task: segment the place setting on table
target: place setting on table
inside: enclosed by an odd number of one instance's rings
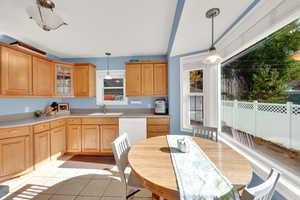
[[[133,176],[145,187],[161,199],[174,200],[238,200],[237,190],[236,186],[245,186],[250,182],[252,175],[252,169],[249,161],[232,149],[226,145],[218,142],[203,138],[179,135],[168,135],[165,136],[150,138],[132,146],[128,154],[128,161],[132,171]]]

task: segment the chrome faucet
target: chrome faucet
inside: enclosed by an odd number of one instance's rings
[[[107,111],[106,105],[104,103],[102,106],[102,112],[105,114]]]

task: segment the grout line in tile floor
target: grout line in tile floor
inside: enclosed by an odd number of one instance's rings
[[[3,183],[11,186],[11,191],[3,200],[31,200],[73,200],[122,200],[122,187],[115,165],[109,170],[105,169],[65,168],[60,168],[64,163],[70,159],[70,157],[66,157],[61,160],[55,161],[39,169],[21,177],[10,180]],[[139,199],[143,200],[147,200],[151,199],[151,193],[148,191],[142,195],[132,198],[135,200]],[[74,190],[73,186],[78,189],[78,191]]]

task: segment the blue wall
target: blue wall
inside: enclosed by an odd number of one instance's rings
[[[129,98],[128,101],[128,105],[107,105],[108,108],[149,108],[153,108],[154,106],[154,100],[157,98]],[[70,107],[74,109],[74,108],[79,109],[95,109],[100,107],[97,105],[96,104],[96,98],[65,98],[64,101],[70,103]],[[140,104],[131,104],[131,101],[139,101],[142,103]]]
[[[45,109],[50,104],[55,101],[57,102],[61,102],[63,100],[59,98],[0,98],[0,115],[6,115],[20,113],[34,112],[35,111]]]
[[[122,56],[120,57],[110,57],[110,69],[120,70],[121,69],[125,69],[125,67],[124,63],[129,61],[130,59],[149,60],[162,60],[166,61],[168,57],[164,56]],[[98,70],[106,70],[106,57],[99,57],[95,58],[72,58],[60,59],[67,62],[87,62],[95,64]]]

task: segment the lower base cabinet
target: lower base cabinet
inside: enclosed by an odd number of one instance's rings
[[[50,131],[44,131],[46,132],[36,133],[34,135],[34,156],[35,168],[38,168],[44,164],[45,164],[51,160],[50,153]]]
[[[50,132],[51,148],[50,147],[51,155],[51,160],[55,160],[59,157],[63,155],[66,151],[66,130],[65,126],[61,127],[60,127],[52,129]]]
[[[81,125],[69,125],[67,131],[67,152],[81,152],[82,147],[81,144],[81,139],[82,141],[81,134]]]
[[[5,139],[0,140],[0,176],[3,177],[14,175],[21,173],[32,167],[32,160],[31,153],[32,143],[30,137],[31,136],[20,136],[22,137],[18,137]]]
[[[100,142],[101,140],[101,152],[105,152],[108,153],[112,152],[112,143],[118,136],[118,126],[114,125],[102,125],[101,128],[101,134],[100,132],[101,137]]]
[[[82,125],[82,151],[85,152],[98,152],[100,151],[100,147],[99,142],[100,144],[99,135],[99,126],[97,125]]]

